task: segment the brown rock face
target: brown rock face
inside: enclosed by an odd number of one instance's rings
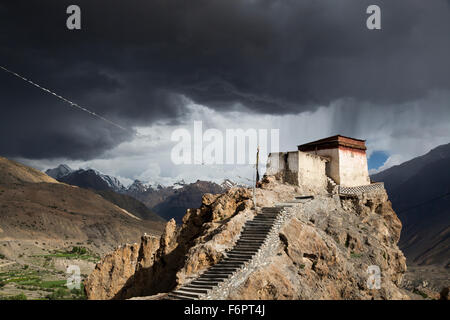
[[[120,247],[104,257],[101,264],[98,264],[85,283],[85,289],[90,299],[101,300],[114,298],[119,290],[118,289],[123,287],[130,277],[134,275],[139,253],[139,248],[138,244],[128,245]]]
[[[230,295],[228,299],[392,299],[404,299],[408,298],[398,286],[406,269],[405,258],[397,246],[401,224],[392,209],[385,193],[367,194],[360,198],[318,197],[295,210],[294,216],[280,231],[280,244],[277,255],[248,277],[244,284]],[[380,267],[381,285],[378,289],[369,289],[368,284],[369,275],[368,270],[369,266]]]
[[[153,295],[163,292],[168,292],[178,285],[183,283],[191,276],[211,265],[216,263],[222,256],[222,252],[233,245],[234,240],[238,235],[245,220],[253,216],[250,209],[252,205],[250,190],[243,188],[233,188],[220,195],[205,194],[200,209],[188,209],[183,219],[183,225],[179,228],[173,219],[166,224],[164,231],[160,238],[143,237],[140,245],[127,245],[118,249],[104,258],[96,267],[85,283],[86,292],[88,299],[124,299],[138,296]]]
[[[227,299],[406,299],[407,297],[399,287],[406,266],[404,256],[397,246],[401,225],[392,208],[385,192],[376,192],[356,197],[345,197],[320,195],[291,209],[291,217],[280,228],[278,246],[268,259],[258,263],[258,267],[232,289]],[[183,226],[177,227],[174,221],[168,221],[161,239],[144,242],[133,248],[124,247],[117,252],[117,257],[106,257],[87,281],[87,297],[105,299],[150,296],[160,296],[189,281],[210,266],[216,264],[238,239],[242,226],[255,215],[251,189],[234,188],[221,195],[204,195],[201,208],[189,209],[183,219]],[[255,192],[257,206],[272,206],[276,203],[292,200],[302,190],[297,187],[267,182]],[[380,287],[371,287],[369,269],[375,267],[380,269]],[[113,265],[118,262],[119,267]]]

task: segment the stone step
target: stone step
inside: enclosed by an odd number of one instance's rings
[[[256,231],[250,231],[242,232],[239,238],[240,239],[247,237],[261,237],[263,238],[267,236],[270,232],[271,231],[258,231],[254,230]]]
[[[231,256],[228,256],[221,260],[221,265],[217,264],[214,266],[221,266],[226,263],[226,266],[229,267],[239,267],[248,260],[245,259],[247,259],[246,256],[242,257],[238,255],[232,253]],[[230,265],[230,264],[234,264],[235,265]]]
[[[197,285],[214,286],[214,287],[216,286],[220,283],[219,281],[199,280],[195,280],[190,283],[191,284]]]
[[[229,277],[230,275],[234,274],[234,271],[224,271],[208,270],[210,271],[206,271],[203,275],[211,276],[215,275],[220,276],[225,276]]]
[[[294,205],[294,204],[286,202],[282,202],[284,203],[279,203],[275,204],[276,207],[280,207],[282,208],[289,207],[293,207]]]
[[[241,247],[258,247],[258,248],[262,246],[263,242],[258,241],[248,242],[243,242],[239,240],[238,240],[233,248],[240,246]]]
[[[237,270],[241,268],[248,260],[244,258],[225,258],[221,261],[233,263],[234,262],[240,262],[244,263],[238,267],[220,266],[214,268],[220,270],[221,268],[229,270],[228,269],[232,270],[231,269]],[[210,267],[212,268],[214,267]]]
[[[214,266],[214,267],[219,268],[223,267],[228,268],[240,268],[246,263],[245,258],[246,260],[246,257],[242,257],[234,256],[230,258],[236,258],[244,260],[245,261],[239,261],[221,260],[223,261],[219,263],[215,265]],[[228,258],[223,258],[226,259]]]
[[[265,225],[246,225],[242,230],[242,232],[249,230],[270,230],[272,228],[273,224],[269,224]]]
[[[269,228],[273,225],[273,221],[272,223],[258,224],[248,224],[244,225],[244,226],[243,230],[250,229],[271,229]]]
[[[248,235],[244,235],[239,238],[242,239],[253,240],[258,241],[263,241],[265,240],[267,236],[266,234],[262,235],[254,235],[250,234]]]
[[[227,256],[230,257],[244,258],[248,258],[249,255],[251,255],[252,251],[238,250],[234,251],[231,251],[227,253]],[[257,250],[253,251],[255,252],[259,251]]]
[[[254,243],[252,244],[239,242],[239,243],[236,244],[235,248],[255,248],[260,249],[262,247],[263,243]]]
[[[267,228],[269,229],[259,229],[249,230],[245,230],[241,232],[241,237],[245,235],[266,235],[271,232],[271,228]]]
[[[208,290],[213,288],[216,286],[214,285],[209,285],[205,284],[201,285],[195,284],[190,283],[190,284],[185,285],[182,287],[189,288],[193,288],[204,289]]]
[[[199,294],[190,293],[180,292],[177,290],[176,290],[171,294],[178,296],[190,298],[192,299],[193,298],[198,298],[199,296]]]
[[[209,275],[207,274],[201,274],[198,279],[206,279],[219,280],[223,281],[223,279],[227,279],[229,276],[230,275],[218,274]]]
[[[178,300],[193,300],[193,298],[191,297],[186,297],[182,295],[171,293],[169,295],[168,293],[168,298]]]
[[[245,237],[238,241],[248,240],[252,240],[250,241],[254,244],[262,244],[260,245],[264,244],[267,238],[268,237],[261,238],[257,238]]]
[[[244,259],[240,257],[225,257],[220,261],[222,262],[226,262],[227,264],[231,263],[235,263],[236,264],[241,263],[242,259],[243,261]],[[215,264],[217,265],[213,265],[216,266],[220,264]]]
[[[234,262],[228,262],[230,263],[225,262],[223,263],[219,264],[221,265],[216,264],[216,266],[227,267],[241,267],[246,263],[242,262],[238,262],[240,263]]]
[[[240,237],[238,238],[240,239],[244,239],[245,237],[260,238],[264,238],[271,232],[261,232],[249,231],[247,232],[242,232]]]
[[[295,199],[314,199],[314,196],[310,195],[305,195],[307,196],[296,196]]]
[[[269,226],[273,225],[276,221],[277,220],[252,220],[254,221],[245,224],[245,227],[249,226],[253,226],[257,227],[262,226]]]
[[[269,219],[273,220],[278,218],[279,215],[261,215],[263,216],[258,216],[253,219],[248,221],[249,222],[253,221],[257,221],[259,219]]]
[[[270,232],[272,230],[247,230],[249,231],[242,232],[240,238],[238,239],[241,239],[241,237],[248,236],[267,236]]]
[[[252,255],[251,255],[247,253],[245,254],[232,254],[229,256],[234,257],[238,257],[242,259],[247,259],[247,261],[251,260],[252,259]]]
[[[178,293],[196,293],[203,294],[208,292],[208,290],[204,289],[196,288],[186,287],[184,286],[179,289],[175,291]]]
[[[217,283],[216,286],[218,285],[225,280],[226,280],[227,277],[223,278],[222,277],[218,277],[214,278],[210,277],[202,278],[201,275],[198,279],[201,281],[204,281],[211,280],[211,282],[213,282]]]
[[[253,222],[254,221],[247,223],[242,227],[265,227],[273,225],[276,221],[257,221]]]
[[[262,245],[261,243],[249,244],[242,244],[240,243],[235,245],[234,249],[237,248],[254,249],[259,249]]]
[[[233,273],[240,268],[208,268],[203,274],[217,273],[221,273],[225,274],[229,273]]]
[[[226,268],[227,270],[233,268],[235,268],[235,271],[241,269],[243,266],[244,268],[245,263],[246,263],[250,260],[246,258],[238,258],[240,259],[239,261],[243,263],[243,264],[238,267],[230,267],[225,265],[214,269],[215,270],[220,270],[220,268]],[[231,261],[234,262],[235,262],[235,260]]]
[[[241,243],[252,244],[259,243],[261,242],[250,239],[245,239],[239,238],[236,243],[237,245],[237,243]]]
[[[242,257],[249,258],[249,259],[253,257],[252,256],[258,252],[258,250],[254,250],[256,251],[236,251],[232,253],[231,252],[231,256],[236,256],[238,255]]]
[[[239,248],[234,249],[237,250],[232,252],[235,252],[240,251],[253,252],[257,252],[262,249],[258,247],[250,248],[239,247]]]
[[[228,255],[230,253],[236,253],[238,251],[244,251],[249,250],[247,251],[258,250],[261,248],[259,247],[252,247],[248,248],[247,246],[247,248],[243,247],[238,247],[234,248],[232,250],[228,251]]]
[[[258,251],[259,249],[259,247],[246,247],[238,246],[240,247],[235,247],[230,251],[229,252],[246,251],[252,252],[254,251]]]
[[[260,227],[271,226],[277,221],[275,220],[271,221],[253,221],[245,224],[244,227],[250,227],[248,226],[256,227]]]
[[[233,252],[230,252],[230,256],[233,257],[238,257],[242,259],[251,259],[252,256],[260,250],[258,249],[253,249],[249,250],[237,250]]]
[[[260,244],[260,245],[264,244],[267,238],[268,237],[261,238],[257,238],[245,237],[238,241],[249,240],[251,240],[251,243],[256,244]],[[241,243],[240,241],[239,245]]]
[[[237,270],[239,270],[239,268],[234,268],[230,269],[226,268],[210,268],[205,272],[210,272],[227,273],[233,273]]]
[[[246,236],[267,236],[269,234],[270,230],[250,230],[241,233],[241,237]]]

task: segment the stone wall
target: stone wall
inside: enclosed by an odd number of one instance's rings
[[[297,152],[298,156],[298,181],[299,185],[307,185],[319,192],[326,190],[327,186],[326,165],[327,161],[323,158],[318,156],[303,152]]]
[[[335,149],[326,149],[308,152],[310,154],[318,155],[320,156],[329,158],[330,160],[326,165],[326,169],[325,171],[327,176],[331,177],[338,185],[340,182],[339,159],[339,152],[337,148],[333,148]]]
[[[372,183],[372,184],[353,187],[347,187],[339,186],[339,187],[338,191],[340,195],[353,195],[357,196],[363,194],[363,193],[374,192],[385,192],[384,185],[384,183],[380,182],[376,182],[378,183]]]
[[[346,187],[352,187],[370,184],[370,180],[368,170],[367,159],[365,151],[339,147],[339,178],[340,176],[339,185]]]
[[[327,182],[326,173],[326,164],[327,160],[322,157],[303,152],[295,151],[290,152],[270,153],[267,165],[266,175],[275,176],[280,182],[287,183],[294,185],[306,185],[319,192],[326,190]]]
[[[333,179],[338,184],[347,187],[351,187],[370,184],[366,154],[364,150],[353,149],[344,147],[337,148],[333,148],[314,151],[309,151],[308,154],[318,155],[323,157],[327,157],[331,160],[326,164],[326,175]]]

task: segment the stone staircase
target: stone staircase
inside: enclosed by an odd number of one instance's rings
[[[286,208],[308,200],[313,197],[307,196],[305,197],[298,197],[293,201],[286,203],[280,203],[272,207],[263,207],[261,211],[251,220],[247,221],[244,225],[239,238],[232,249],[226,253],[225,258],[209,268],[197,278],[174,291],[168,294],[168,299],[181,299],[185,300],[217,297],[217,295],[211,295],[211,292],[223,286],[239,273],[243,273],[252,263],[256,256],[261,254],[262,249],[268,247],[268,242],[278,240],[278,235],[273,232],[284,222],[283,214]]]
[[[335,181],[331,178],[327,176],[327,191],[332,194],[338,193],[339,187]]]

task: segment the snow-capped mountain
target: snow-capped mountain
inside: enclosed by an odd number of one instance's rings
[[[127,192],[134,193],[143,193],[150,189],[151,187],[147,185],[146,185],[141,181],[136,179],[127,189]]]
[[[46,170],[46,174],[51,176],[61,182],[89,189],[100,190],[109,190],[117,192],[125,192],[126,188],[122,184],[117,178],[103,174],[96,170],[92,169],[83,169],[73,170],[66,165],[61,165],[56,168]]]
[[[100,178],[108,184],[109,188],[117,192],[122,192],[126,191],[127,188],[115,177],[103,174],[95,170],[91,169],[88,170],[93,170]]]
[[[62,165],[56,168],[47,170],[48,173],[55,174],[57,180],[61,182],[99,191],[113,191],[121,194],[125,196],[129,196],[145,204],[151,210],[157,213],[165,219],[175,218],[178,223],[185,214],[187,208],[195,208],[200,205],[203,194],[208,193],[221,193],[230,188],[244,186],[229,179],[226,179],[221,182],[207,181],[198,180],[194,182],[190,183],[182,179],[172,184],[166,184],[156,181],[152,183],[145,183],[139,180],[135,180],[132,184],[126,187],[115,177],[106,175],[94,169],[85,169],[73,170],[64,165]]]
[[[54,178],[54,179],[58,179],[70,173],[74,171],[67,165],[63,164],[62,164],[57,167],[52,169],[50,169],[46,170],[45,173],[50,176]]]

